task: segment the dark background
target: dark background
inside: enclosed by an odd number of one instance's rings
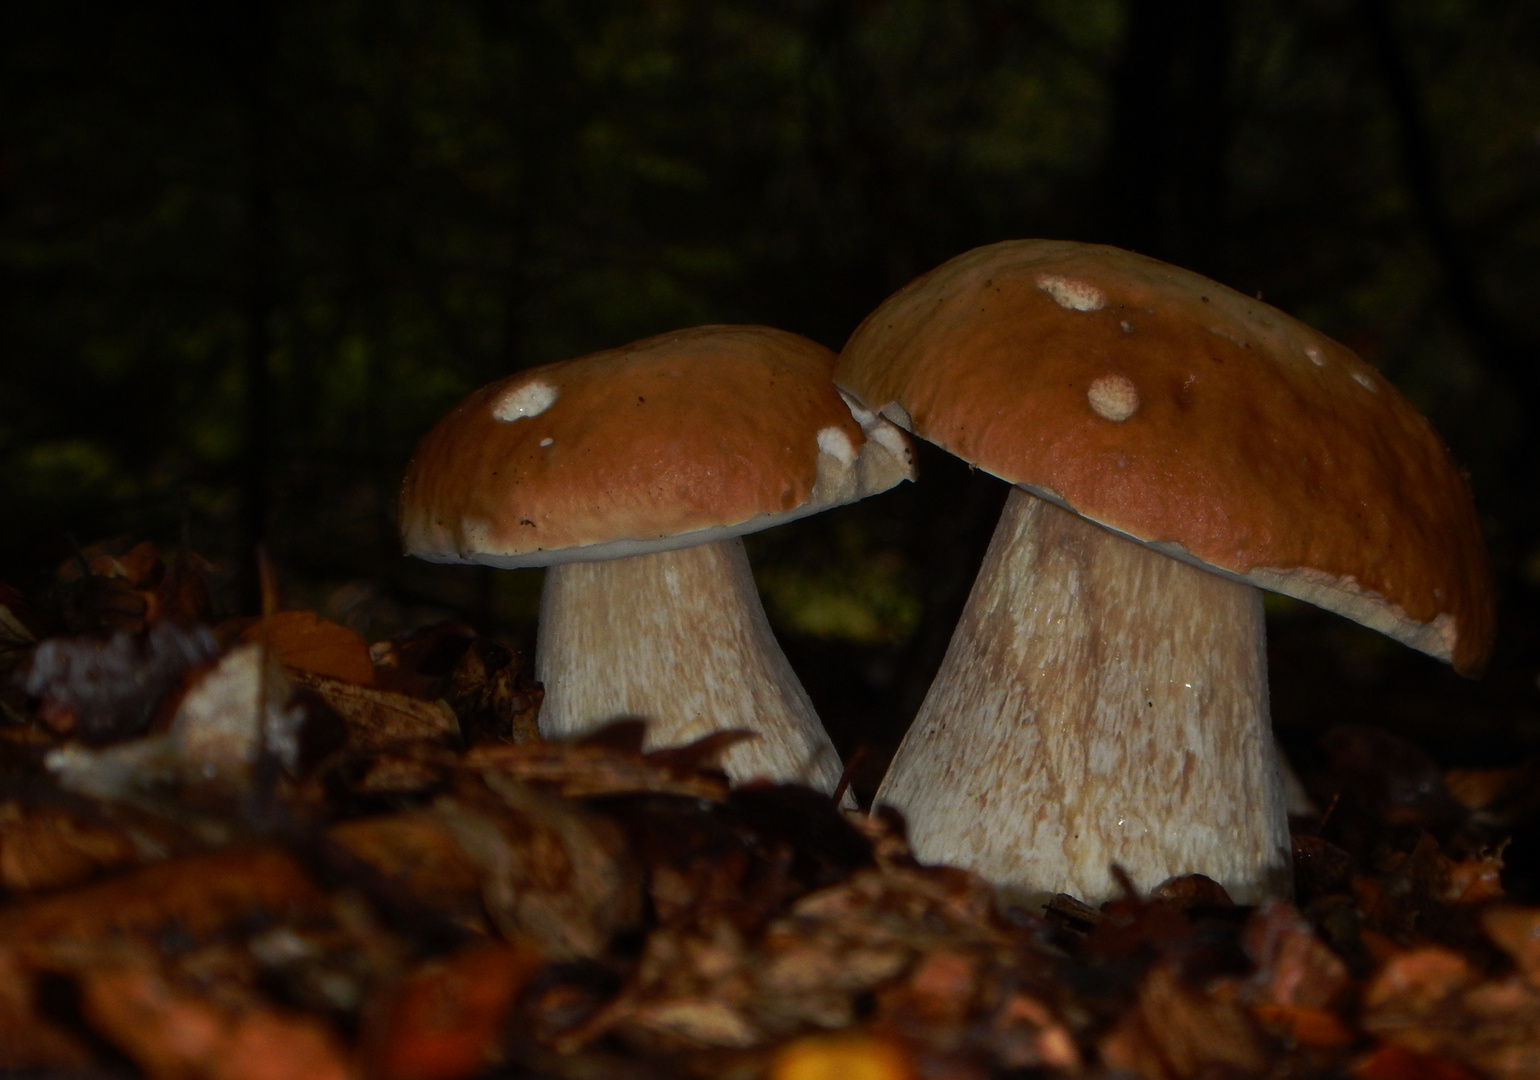
[[[467,390],[508,372],[698,322],[766,322],[839,346],[861,317],[897,286],[961,250],[1003,238],[1041,236],[1112,242],[1185,265],[1273,303],[1356,347],[1431,417],[1471,476],[1502,601],[1497,654],[1485,679],[1469,682],[1383,638],[1294,602],[1269,601],[1275,716],[1284,741],[1308,773],[1325,729],[1345,721],[1386,727],[1429,749],[1443,765],[1509,765],[1540,752],[1540,506],[1535,483],[1540,366],[1540,7],[1531,0],[329,0],[214,4],[62,2],[8,5],[0,33],[0,575],[26,588],[82,543],[125,533],[175,545],[185,521],[194,546],[221,562],[226,610],[250,609],[253,543],[266,542],[291,605],[314,607],[372,637],[452,614],[528,645],[540,573],[430,567],[399,557],[393,518],[394,489],[416,438]],[[869,792],[936,667],[1004,494],[1001,484],[928,450],[921,483],[751,540],[772,619],[843,749],[868,748],[858,785]],[[1517,866],[1538,846],[1520,829]]]

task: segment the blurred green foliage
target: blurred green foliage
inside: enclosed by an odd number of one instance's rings
[[[265,507],[259,526],[292,580],[322,598],[349,580],[379,583],[372,596],[527,621],[537,592],[531,580],[498,586],[485,573],[408,565],[396,555],[393,490],[416,438],[464,392],[500,374],[691,323],[756,320],[799,331],[835,347],[887,292],[962,249],[1011,236],[1044,235],[1120,241],[1194,266],[1310,320],[1364,352],[1430,414],[1472,472],[1503,570],[1536,550],[1531,405],[1444,301],[1451,267],[1428,237],[1402,148],[1405,133],[1364,19],[1377,4],[1344,0],[432,0],[112,4],[86,0],[9,9],[0,28],[0,507],[0,559],[7,565],[53,557],[64,533],[174,535],[185,511],[200,546],[242,560],[254,530],[241,506]],[[1436,185],[1491,316],[1527,343],[1540,333],[1540,11],[1530,0],[1408,0],[1387,7],[1437,155]],[[953,513],[942,496],[909,497],[838,527],[811,526],[764,547],[764,584],[778,623],[796,633],[897,645],[946,605],[931,594],[935,540],[916,515]],[[255,382],[266,383],[268,413],[251,413]]]

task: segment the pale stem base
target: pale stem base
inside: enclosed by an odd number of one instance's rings
[[[598,562],[576,562],[548,567],[542,594],[535,672],[546,688],[539,724],[545,738],[568,738],[588,733],[617,718],[638,717],[649,720],[648,747],[680,745],[724,729],[748,729],[759,735],[731,749],[723,764],[734,783],[759,778],[802,783],[832,793],[841,775],[841,761],[771,631],[740,539],[734,538],[683,549]]]
[[[1176,561],[1017,489],[1012,492],[936,680],[876,797],[904,812],[920,859],[967,866],[1028,899],[1064,892],[1094,904],[1120,894],[1109,867],[1117,863],[1143,892],[1173,876],[1197,872],[1217,880],[1242,904],[1289,894],[1290,843],[1269,721],[1264,626],[1260,591]]]

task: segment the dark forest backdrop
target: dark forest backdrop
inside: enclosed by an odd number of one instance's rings
[[[399,557],[393,522],[394,488],[416,438],[467,390],[507,372],[698,322],[755,320],[798,331],[838,348],[859,319],[895,287],[966,247],[1014,236],[1110,241],[1177,262],[1264,298],[1358,348],[1430,416],[1471,473],[1503,595],[1500,653],[1486,679],[1472,684],[1382,638],[1294,603],[1272,605],[1275,712],[1286,742],[1308,763],[1314,733],[1344,719],[1396,727],[1450,761],[1499,762],[1540,751],[1540,506],[1535,483],[1540,374],[1540,5],[1527,0],[328,0],[212,3],[65,1],[7,6],[0,36],[0,574],[24,586],[80,543],[126,532],[175,544],[181,528],[228,569],[227,604],[241,604],[257,538],[269,545],[291,603],[314,606],[374,637],[443,613],[528,641],[540,575],[426,567]],[[922,484],[759,537],[752,547],[774,622],[844,748],[868,744],[872,771],[901,733],[937,663],[1003,495],[1000,484],[927,452]]]

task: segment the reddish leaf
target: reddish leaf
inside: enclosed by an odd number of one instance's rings
[[[418,967],[401,982],[385,1012],[386,1018],[370,1056],[376,1063],[376,1075],[382,1080],[457,1080],[477,1073],[494,1061],[500,1048],[503,1025],[518,994],[545,962],[538,951],[524,943],[505,944],[484,943]]]
[[[296,610],[280,612],[266,617],[245,629],[241,635],[241,641],[261,643],[273,650],[286,667],[314,675],[324,676],[361,686],[370,686],[374,680],[374,670],[367,645],[357,633],[334,622],[323,619],[311,611]]]

